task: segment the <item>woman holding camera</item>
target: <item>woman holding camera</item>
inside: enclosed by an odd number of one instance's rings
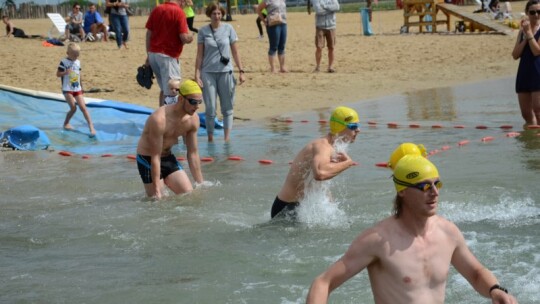
[[[202,89],[205,106],[205,110],[206,128],[209,142],[213,142],[214,124],[216,115],[217,97],[219,96],[221,112],[223,116],[224,139],[227,143],[230,139],[230,134],[233,122],[233,109],[235,93],[236,79],[234,78],[233,67],[231,61],[231,54],[238,69],[240,85],[245,81],[245,77],[236,43],[238,39],[237,35],[233,27],[229,24],[220,22],[225,12],[224,8],[215,3],[211,3],[206,9],[206,14],[211,20],[211,24],[199,28],[197,54],[195,66],[195,79]]]

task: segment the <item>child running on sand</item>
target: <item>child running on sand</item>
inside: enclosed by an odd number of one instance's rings
[[[70,109],[66,115],[63,128],[67,130],[73,130],[73,127],[69,123],[77,109],[75,103],[76,101],[88,124],[90,132],[90,137],[94,137],[96,133],[89,113],[85,104],[81,82],[81,65],[78,59],[80,52],[80,46],[73,42],[68,44],[67,49],[67,57],[61,60],[56,75],[57,77],[61,77],[62,89],[63,94],[70,108]]]

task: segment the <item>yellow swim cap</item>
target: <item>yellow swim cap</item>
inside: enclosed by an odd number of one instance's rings
[[[355,123],[359,122],[358,113],[353,109],[348,107],[340,106],[335,109],[332,114],[330,120],[330,130],[332,134],[337,134],[344,130],[349,123]]]
[[[417,145],[412,143],[403,143],[397,147],[393,152],[390,157],[390,159],[387,166],[393,169],[397,163],[403,156],[408,155],[417,155],[426,157],[425,156],[427,155],[425,147],[421,144]]]
[[[394,169],[394,173],[393,177],[395,185],[396,191],[399,192],[407,188],[407,186],[402,184],[415,184],[428,179],[439,177],[438,171],[434,164],[424,157],[419,155],[404,155],[397,163]]]
[[[202,91],[198,83],[192,80],[185,80],[180,86],[180,93],[182,96],[186,96],[194,94],[202,94]]]

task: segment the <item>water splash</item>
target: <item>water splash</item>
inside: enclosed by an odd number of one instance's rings
[[[305,185],[304,192],[304,196],[298,209],[298,215],[300,222],[307,224],[309,227],[318,226],[323,226],[333,228],[343,228],[349,226],[349,221],[345,212],[339,208],[340,203],[334,198],[330,190],[333,180],[321,181],[317,181],[313,179],[312,174],[308,174],[304,181]],[[349,144],[338,138],[334,143],[334,153],[331,158],[338,158],[337,153],[346,153]]]

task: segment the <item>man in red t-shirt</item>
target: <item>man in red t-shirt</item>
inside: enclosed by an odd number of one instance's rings
[[[154,8],[149,17],[146,24],[146,48],[147,54],[146,65],[150,65],[156,77],[157,82],[160,88],[159,105],[162,106],[166,96],[175,96],[177,92],[171,92],[168,87],[168,81],[171,79],[181,79],[181,72],[179,62],[179,57],[182,51],[184,44],[188,44],[193,41],[193,37],[189,32],[186,16],[180,6],[180,0],[167,0],[166,2]]]

